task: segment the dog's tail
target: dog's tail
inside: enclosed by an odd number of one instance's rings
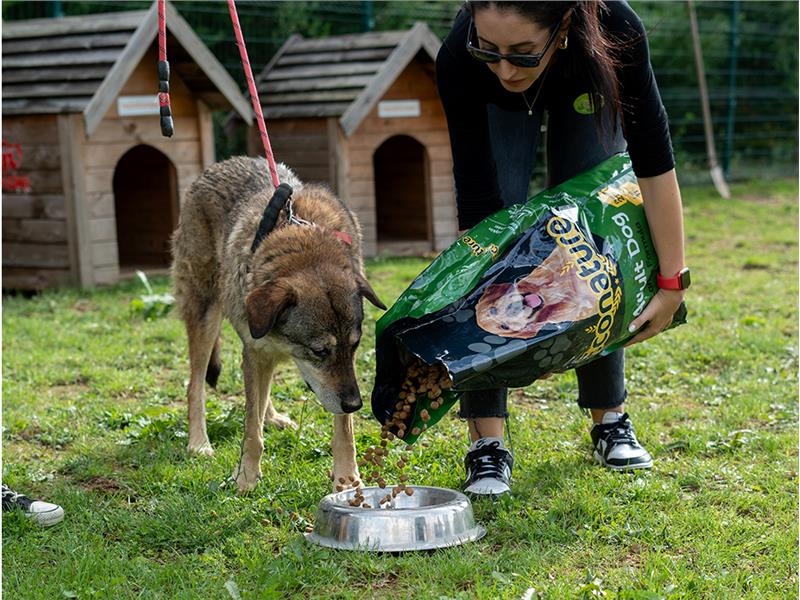
[[[220,354],[221,342],[220,337],[217,337],[209,360],[205,377],[206,382],[212,387],[215,388],[222,368],[221,358]]]

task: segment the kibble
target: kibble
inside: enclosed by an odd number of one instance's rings
[[[368,448],[357,463],[359,467],[366,469],[370,466],[375,467],[364,475],[364,482],[377,484],[381,489],[387,489],[387,484],[380,471],[389,455],[388,442],[406,437],[408,433],[416,437],[428,428],[427,424],[431,418],[429,411],[425,409],[418,411],[423,425],[411,428],[407,421],[414,412],[412,405],[417,402],[420,394],[427,395],[432,410],[439,409],[443,403],[440,399],[442,391],[452,388],[452,382],[442,365],[429,366],[421,361],[416,361],[409,365],[406,371],[407,376],[401,385],[394,411],[391,418],[382,426],[379,445]],[[408,443],[404,448],[404,452],[398,459],[396,463],[399,472],[399,484],[394,486],[391,491],[378,501],[378,507],[391,506],[393,499],[404,492],[408,496],[413,495],[413,489],[406,484],[410,477],[403,472],[410,460],[408,452],[413,448]],[[350,475],[350,487],[355,488],[354,496],[348,503],[353,507],[372,508],[371,503],[365,502],[361,482]],[[345,484],[346,480],[340,477],[338,482]],[[396,434],[389,430],[396,427]]]

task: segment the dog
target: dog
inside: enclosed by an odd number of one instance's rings
[[[513,283],[494,284],[487,287],[476,306],[476,321],[483,330],[504,337],[527,339],[534,338],[546,324],[583,320],[598,313],[597,298],[586,283],[578,277],[576,266],[566,248],[557,245],[547,258],[525,277]]]
[[[300,220],[289,220],[286,208],[279,215],[273,229],[254,250],[250,250],[265,208],[275,190],[264,158],[236,157],[209,166],[187,191],[177,228],[172,237],[172,272],[176,308],[187,329],[190,369],[188,389],[188,451],[198,454],[213,455],[206,428],[204,379],[214,388],[220,373],[220,329],[223,318],[227,318],[241,339],[246,408],[242,455],[233,476],[240,492],[252,491],[260,478],[264,426],[295,426],[288,418],[274,411],[269,390],[276,365],[292,359],[324,408],[335,416],[332,444],[334,486],[340,477],[358,479],[351,414],[363,406],[353,364],[360,339],[364,297],[376,307],[386,309],[364,276],[359,222],[344,203],[323,186],[302,184],[292,170],[280,163],[277,167],[278,180],[293,187],[292,210]]]

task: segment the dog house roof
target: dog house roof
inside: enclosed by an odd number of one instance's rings
[[[87,135],[93,132],[138,64],[154,42],[157,34],[157,6],[155,2],[147,11],[131,11],[50,19],[4,22],[2,29],[2,110],[4,115],[68,113],[82,112],[85,118]],[[172,5],[167,2],[168,57],[172,72],[177,73],[195,95],[209,103],[213,107],[232,108],[248,123],[252,121],[252,110],[233,79]],[[153,64],[153,94],[157,93],[158,82]]]
[[[305,117],[338,117],[345,134],[349,136],[418,53],[423,51],[434,63],[441,41],[424,22],[417,22],[411,29],[403,31],[374,32],[314,39],[306,39],[298,35],[291,36],[278,51],[256,79],[260,99],[266,119]]]

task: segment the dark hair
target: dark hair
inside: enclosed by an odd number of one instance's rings
[[[540,26],[549,30],[560,25],[568,10],[572,10],[568,32],[568,48],[561,52],[559,59],[568,61],[566,67],[569,73],[583,73],[588,76],[590,91],[589,97],[593,107],[597,109],[598,98],[608,106],[611,130],[616,127],[621,109],[617,69],[619,62],[615,53],[616,47],[613,40],[604,32],[599,19],[600,12],[608,10],[604,0],[552,1],[522,1],[468,0],[465,4],[473,17],[479,11],[492,7],[502,10],[512,10]],[[604,115],[606,111],[594,110],[597,128],[605,131]]]

